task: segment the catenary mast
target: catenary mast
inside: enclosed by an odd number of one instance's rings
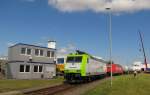
[[[144,63],[147,71],[147,60],[145,50],[144,46],[143,39],[141,32],[139,30],[140,40],[142,45],[142,49],[144,57]]]

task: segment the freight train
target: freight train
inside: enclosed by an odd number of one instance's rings
[[[115,75],[119,75],[124,73],[124,70],[122,66],[118,64],[114,64],[113,62],[112,67],[112,74]],[[107,64],[107,74],[110,75],[111,73],[111,64]]]
[[[88,81],[95,80],[96,78],[105,77],[109,72],[110,74],[110,68],[108,64],[109,62],[106,61],[102,59],[95,57],[94,57],[87,53],[77,50],[76,53],[70,54],[67,56],[64,68],[64,78],[65,78],[67,82],[75,82]],[[123,73],[123,70],[120,65],[113,64],[112,66],[113,68],[113,73],[116,74]]]

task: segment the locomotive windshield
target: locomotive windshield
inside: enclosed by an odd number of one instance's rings
[[[74,57],[67,57],[67,63],[78,63],[82,62],[82,56],[78,56]]]
[[[57,64],[64,64],[64,58],[58,58],[57,60]]]

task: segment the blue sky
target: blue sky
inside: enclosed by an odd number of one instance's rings
[[[109,56],[108,25],[108,16],[105,12],[99,11],[101,12],[96,12],[91,10],[77,11],[68,12],[60,11],[59,8],[56,8],[52,5],[48,4],[48,0],[0,0],[0,55],[7,55],[8,46],[9,46],[15,43],[24,43],[31,44],[46,45],[48,39],[52,39],[57,41],[57,48],[67,48],[68,45],[72,45],[74,47],[85,51],[91,54],[103,57],[108,60]],[[132,61],[140,59],[143,57],[139,50],[140,47],[139,36],[137,32],[140,28],[144,35],[144,42],[148,59],[150,59],[150,43],[149,45],[150,36],[149,38],[150,32],[150,12],[148,9],[144,10],[136,10],[135,8],[136,12],[130,13],[126,12],[119,15],[114,14],[112,17],[112,27],[113,49],[113,59],[117,62],[121,64],[130,64]]]

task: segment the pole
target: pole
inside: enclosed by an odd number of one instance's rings
[[[145,52],[143,40],[141,32],[139,31],[140,38],[142,46],[142,48],[144,56],[144,63],[147,71],[147,60]]]
[[[111,8],[107,8],[105,9],[109,11],[109,47],[110,53],[110,57],[111,71],[111,87],[112,85],[112,23],[111,12]]]

